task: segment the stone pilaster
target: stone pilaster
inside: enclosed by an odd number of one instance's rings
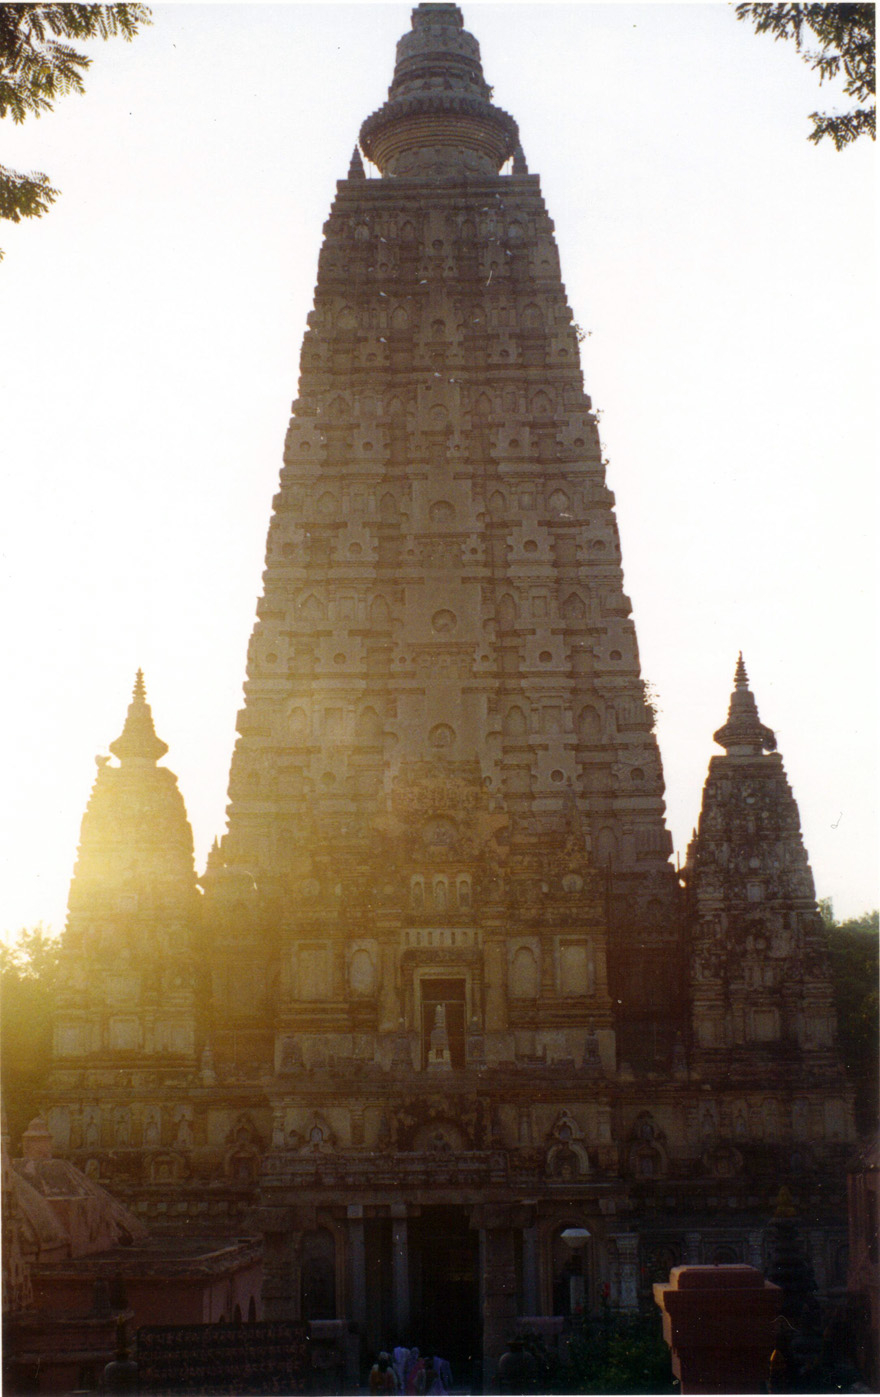
[[[486,1389],[491,1390],[498,1362],[515,1327],[516,1313],[515,1230],[504,1223],[503,1210],[486,1209],[485,1221],[489,1224],[482,1229],[481,1254],[482,1273],[481,1282],[483,1329],[483,1381]]]
[[[365,1331],[367,1312],[365,1236],[363,1206],[359,1204],[350,1204],[347,1209],[348,1229],[348,1249],[349,1283],[348,1290],[350,1305],[349,1319],[357,1325],[361,1333]]]
[[[260,1210],[257,1220],[264,1237],[262,1312],[265,1320],[291,1320],[299,1317],[299,1277],[295,1259],[301,1234],[293,1230],[290,1210],[283,1208],[266,1208]]]
[[[410,1296],[407,1204],[393,1204],[391,1208],[392,1244],[392,1301],[393,1327],[399,1343],[405,1342],[409,1335],[411,1318],[410,1307]]]
[[[624,1312],[637,1312],[639,1304],[639,1239],[637,1233],[617,1233],[612,1236],[617,1248],[619,1271],[619,1305]]]
[[[540,1297],[540,1287],[538,1230],[536,1226],[523,1228],[523,1309],[525,1315],[534,1316],[541,1314]]]

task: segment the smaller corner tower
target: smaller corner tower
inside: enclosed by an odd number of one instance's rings
[[[69,894],[68,919],[62,946],[62,977],[54,1029],[53,1106],[48,1119],[58,1148],[134,1147],[144,1130],[143,1111],[131,1094],[146,1069],[162,1068],[164,1078],[185,1077],[192,1071],[196,1048],[196,1001],[193,939],[199,908],[191,830],[175,774],[158,764],[169,748],[156,734],[142,673],[139,669],[122,733],[109,747],[113,757],[97,757],[98,772],[81,827],[79,851]],[[70,1106],[64,1098],[86,1067],[95,1098],[85,1104],[77,1092]],[[153,1135],[160,1135],[152,1110]]]
[[[699,1076],[755,1093],[748,1106],[743,1099],[741,1132],[769,1141],[795,1139],[842,1144],[852,1138],[851,1114],[841,1065],[835,1049],[836,1023],[823,923],[817,909],[813,879],[801,834],[799,814],[772,730],[762,724],[740,654],[727,720],[713,737],[726,753],[711,759],[697,831],[689,847],[685,872],[690,918],[690,975],[694,1066]]]

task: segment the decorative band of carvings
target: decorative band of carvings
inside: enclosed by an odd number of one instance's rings
[[[427,95],[398,99],[384,105],[365,120],[360,130],[360,141],[366,155],[380,165],[399,151],[420,144],[464,143],[496,156],[499,166],[515,151],[518,140],[518,128],[514,119],[501,109],[474,98],[445,94]]]

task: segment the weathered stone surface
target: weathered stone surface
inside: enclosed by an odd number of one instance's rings
[[[801,835],[799,815],[771,730],[761,724],[741,656],[727,722],[714,736],[727,755],[712,757],[699,822],[685,868],[691,923],[691,997],[695,1071],[742,1087],[746,1093],[733,1105],[735,1137],[791,1140],[796,1148],[825,1150],[826,1143],[852,1138],[850,1097],[835,1049],[836,1023],[824,928],[816,907],[813,881]]]
[[[123,731],[110,748],[119,764],[98,757],[98,775],[83,819],[79,854],[71,886],[65,942],[66,959],[54,1029],[55,1060],[80,1065],[87,1059],[93,1072],[105,1064],[111,1081],[119,1052],[170,1068],[192,1063],[195,1052],[195,971],[193,941],[198,904],[191,831],[175,776],[157,763],[168,748],[156,735],[140,670]],[[83,1144],[133,1146],[131,1110],[119,1106],[112,1121],[96,1105],[85,1110],[91,1125],[82,1124]],[[52,1127],[68,1144],[77,1127],[56,1120]]]

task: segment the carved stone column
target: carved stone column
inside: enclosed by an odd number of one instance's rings
[[[540,1297],[538,1249],[538,1229],[534,1226],[523,1228],[523,1303],[524,1315],[535,1316],[541,1314]]]
[[[503,946],[487,941],[484,945],[484,955],[486,994],[485,1026],[488,1033],[503,1031],[507,1029],[507,1010],[504,986],[506,981]]]
[[[264,1262],[262,1292],[262,1309],[265,1320],[289,1320],[298,1318],[299,1304],[299,1288],[294,1259],[293,1238],[298,1243],[301,1234],[292,1232],[292,1212],[285,1208],[264,1208],[257,1213],[258,1224],[264,1235]]]
[[[619,1261],[619,1303],[622,1310],[628,1312],[636,1312],[638,1308],[638,1235],[634,1233],[621,1233],[614,1235]]]
[[[300,1229],[290,1232],[288,1239],[289,1293],[289,1319],[298,1320],[302,1318],[302,1288],[301,1283],[302,1261],[302,1245],[303,1233]]]
[[[359,1204],[352,1204],[347,1207],[348,1228],[349,1282],[348,1292],[350,1308],[349,1319],[357,1325],[360,1331],[364,1332],[366,1325],[366,1263],[363,1206]]]
[[[402,1342],[408,1335],[410,1324],[410,1308],[408,1246],[407,1206],[403,1204],[394,1204],[391,1208],[392,1230],[392,1308],[394,1332],[398,1342]]]
[[[498,1361],[505,1349],[516,1322],[516,1276],[514,1242],[515,1232],[502,1215],[504,1210],[485,1208],[483,1219],[481,1256],[482,1270],[481,1283],[483,1318],[483,1390],[490,1390],[495,1377]]]
[[[820,1292],[824,1292],[828,1287],[827,1272],[827,1235],[822,1229],[810,1229],[807,1234],[809,1240],[807,1250],[809,1258],[812,1264],[817,1287]]]
[[[396,981],[397,949],[394,944],[385,944],[381,951],[381,976],[379,1014],[379,1030],[383,1033],[392,1033],[397,1027],[400,1015],[400,1003]]]

